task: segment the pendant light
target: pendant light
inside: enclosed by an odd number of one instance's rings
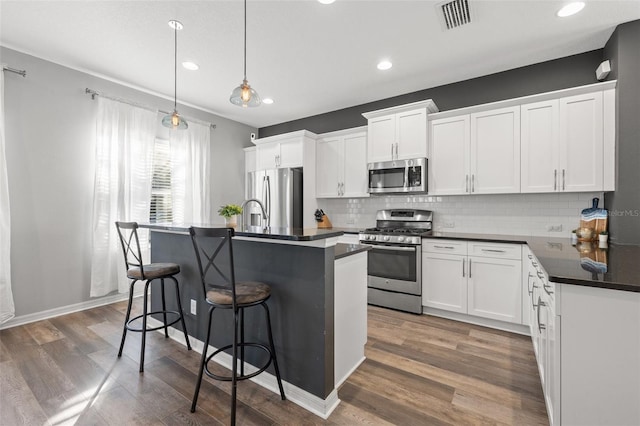
[[[246,33],[247,29],[246,18],[246,0],[244,0],[244,78],[242,83],[234,89],[230,97],[230,102],[237,106],[246,107],[258,107],[262,102],[260,97],[258,94],[248,83],[246,75]]]
[[[162,125],[169,128],[182,130],[188,128],[187,122],[178,114],[177,107],[177,32],[183,28],[183,26],[178,20],[170,20],[168,23],[170,27],[174,29],[174,109],[173,113],[166,115],[162,120]]]

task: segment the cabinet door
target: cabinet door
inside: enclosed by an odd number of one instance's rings
[[[430,155],[428,165],[428,194],[441,195],[466,194],[469,190],[469,147],[470,127],[469,115],[435,120],[430,123]]]
[[[468,314],[514,323],[521,323],[522,288],[521,281],[521,261],[469,256],[468,299]]]
[[[472,193],[520,193],[520,107],[519,107],[505,108],[471,114],[471,164],[470,168]]]
[[[392,160],[394,154],[396,130],[396,122],[395,115],[390,115],[369,119],[368,123],[367,152],[368,157],[367,162],[372,163],[370,162],[388,161]]]
[[[560,146],[559,159],[561,178],[561,190],[566,191],[601,191],[603,187],[603,106],[602,92],[574,96],[560,99],[559,105],[560,115]]]
[[[344,148],[342,157],[343,171],[342,188],[344,197],[365,197],[369,196],[367,191],[368,183],[368,178],[366,154],[367,146],[367,138],[366,133],[360,133],[344,137]]]
[[[339,159],[342,155],[341,151],[342,147],[342,142],[341,138],[331,138],[317,141],[316,150],[316,196],[319,198],[338,197],[339,192],[340,175],[339,170],[340,168]]]
[[[422,287],[422,303],[424,306],[462,313],[467,313],[467,285],[466,256],[431,253],[422,253],[422,260],[423,280]]]
[[[303,167],[303,145],[301,139],[296,139],[296,140],[280,142],[279,154],[280,154],[278,167],[283,168]]]
[[[273,169],[277,167],[277,161],[280,154],[280,147],[278,143],[270,143],[266,144],[258,145],[256,149],[257,155],[257,170],[264,170]]]
[[[521,105],[521,193],[536,193],[553,192],[558,190],[558,162],[559,104],[558,99],[530,104]]]
[[[396,116],[396,137],[395,139],[398,144],[397,148],[397,159],[410,159],[414,158],[427,157],[427,115],[426,108],[421,108],[416,110],[399,113]]]

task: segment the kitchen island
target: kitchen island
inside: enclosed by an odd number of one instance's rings
[[[338,404],[337,387],[364,359],[364,346],[366,339],[366,247],[341,245],[337,241],[342,232],[333,230],[272,228],[268,230],[252,227],[237,231],[233,241],[236,281],[263,281],[272,287],[272,295],[268,302],[270,308],[276,351],[287,398],[325,419]],[[182,286],[181,294],[188,334],[200,342],[193,347],[201,350],[206,334],[208,305],[202,293],[193,246],[188,231],[189,225],[173,224],[140,224],[142,228],[151,229],[151,262],[174,262],[180,264],[181,271],[177,278]],[[232,333],[232,315],[215,311],[210,345],[217,348],[227,344]],[[248,310],[245,315],[246,327],[246,340],[267,343],[262,310]],[[267,371],[252,380],[276,392],[278,391],[272,365]],[[262,353],[246,353],[246,362],[252,365],[262,365]],[[151,302],[153,311],[160,306],[160,294],[152,292]],[[218,361],[228,367],[231,363],[223,353]],[[180,332],[173,330],[172,337],[180,341]],[[189,308],[195,302],[195,315]],[[251,324],[261,325],[252,329]]]

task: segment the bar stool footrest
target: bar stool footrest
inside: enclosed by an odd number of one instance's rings
[[[246,380],[254,377],[265,371],[273,361],[273,355],[267,346],[259,343],[247,342],[242,343],[238,343],[237,347],[253,347],[261,349],[267,353],[269,357],[264,366],[263,366],[256,371],[250,374],[240,375],[239,373],[236,377],[236,380]],[[208,364],[216,355],[233,347],[234,345],[230,344],[218,349],[210,355],[207,358],[205,362],[204,371],[208,376],[214,379],[222,381],[232,381],[232,376],[221,376],[211,372],[208,368]]]
[[[132,325],[133,322],[142,318],[144,314],[139,315],[129,320],[126,325],[127,330],[134,332],[148,332],[163,329],[166,327],[169,327],[177,323],[181,320],[182,315],[177,311],[157,311],[153,312],[150,312],[145,315],[148,316],[159,314],[175,315],[178,317],[171,322],[169,322],[165,325],[164,323],[160,326],[143,329],[142,326],[136,327]]]

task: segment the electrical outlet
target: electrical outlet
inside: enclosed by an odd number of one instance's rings
[[[443,228],[453,228],[455,227],[455,223],[453,222],[444,222],[442,225]]]
[[[562,225],[548,225],[547,227],[547,231],[550,232],[562,232]]]
[[[197,304],[195,299],[191,299],[190,302],[190,312],[192,315],[196,315],[197,313]]]
[[[351,218],[347,219],[346,223],[349,225],[354,225],[355,223],[355,219]]]

